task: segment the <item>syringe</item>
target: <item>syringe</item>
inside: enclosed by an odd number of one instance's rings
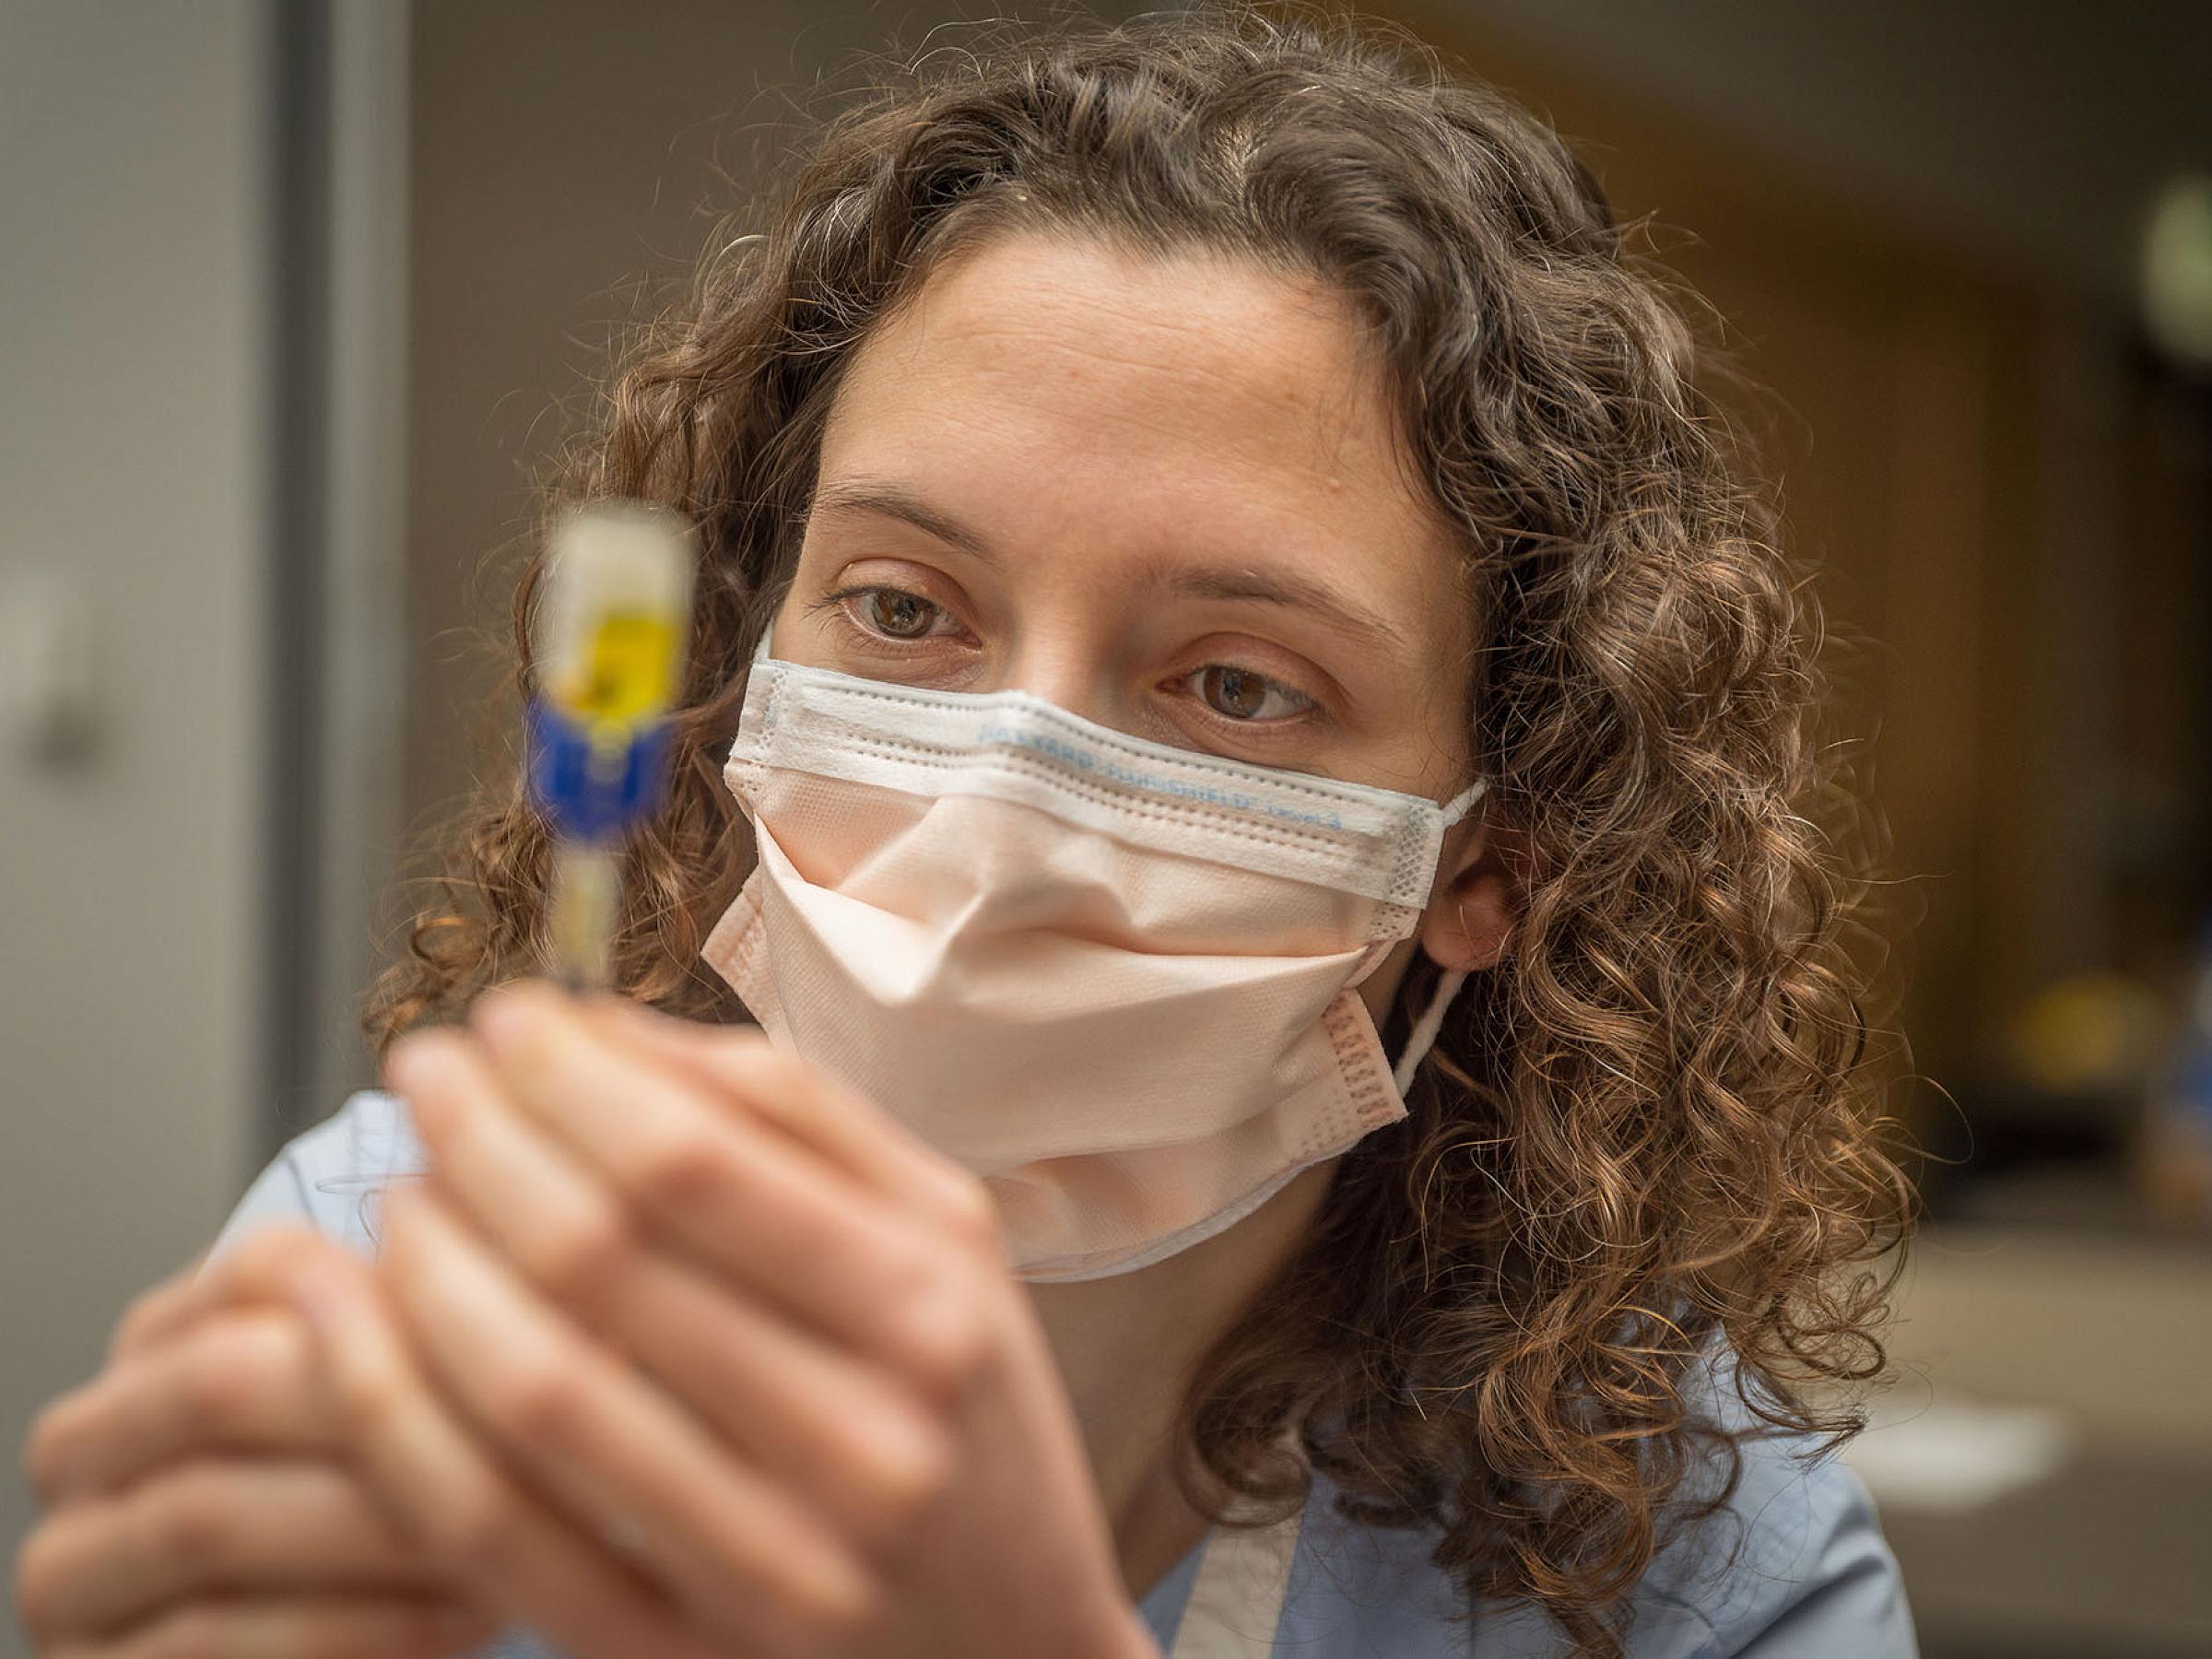
[[[573,992],[602,991],[610,982],[612,940],[619,912],[621,859],[628,835],[656,808],[665,784],[669,730],[666,718],[680,688],[693,577],[693,539],[682,521],[665,510],[630,501],[602,501],[572,512],[558,527],[550,551],[535,641],[539,688],[528,702],[528,786],[534,803],[555,833],[549,921],[554,976]]]

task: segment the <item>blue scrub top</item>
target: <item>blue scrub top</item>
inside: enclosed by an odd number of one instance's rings
[[[1746,1441],[1741,1479],[1727,1506],[1657,1556],[1634,1591],[1627,1650],[1632,1659],[1715,1659],[1724,1654],[1762,1659],[1912,1659],[1918,1653],[1900,1574],[1861,1481],[1840,1461],[1804,1462],[1805,1444],[1782,1437]],[[1424,1535],[1359,1526],[1334,1512],[1332,1482],[1316,1470],[1291,1557],[1271,1659],[1526,1659],[1566,1653],[1569,1645],[1543,1614],[1524,1605],[1482,1604],[1470,1619],[1453,1614],[1453,1583],[1430,1561]],[[375,1250],[367,1225],[373,1188],[429,1163],[400,1100],[386,1092],[355,1093],[335,1115],[290,1140],[253,1182],[208,1249],[210,1263],[257,1224],[278,1220],[307,1223],[369,1259]],[[1163,1654],[1171,1654],[1211,1532],[1139,1604]],[[519,1626],[503,1633],[473,1659],[558,1659],[555,1650]],[[1716,1390],[1713,1409],[1727,1422],[1741,1409],[1731,1390]]]

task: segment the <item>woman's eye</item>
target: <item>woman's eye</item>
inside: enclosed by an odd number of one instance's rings
[[[853,587],[830,596],[834,600],[857,599],[863,624],[871,630],[893,641],[917,641],[929,637],[933,620],[944,612],[935,603],[912,593],[886,586]]]
[[[1207,665],[1191,677],[1200,682],[1199,695],[1214,712],[1233,722],[1262,723],[1265,720],[1296,716],[1314,707],[1313,699],[1254,672],[1229,665]]]
[[[1211,712],[1225,722],[1249,725],[1288,724],[1319,710],[1313,698],[1254,671],[1229,664],[1208,664],[1184,677]],[[933,629],[937,619],[952,620],[943,606],[910,591],[874,584],[845,587],[824,596],[808,609],[832,607],[862,637],[895,643],[917,643],[942,636]]]

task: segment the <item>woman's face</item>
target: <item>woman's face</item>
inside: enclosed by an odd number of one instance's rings
[[[1471,778],[1465,685],[1474,639],[1447,531],[1399,465],[1380,379],[1366,360],[1346,300],[1242,261],[1138,256],[1095,243],[1023,235],[995,240],[939,271],[857,350],[829,419],[794,585],[773,627],[773,656],[864,677],[963,692],[1019,687],[1106,727],[1199,751],[1446,800]],[[1408,940],[1363,984],[1378,1019],[1411,951]],[[1470,825],[1447,839],[1445,876]]]

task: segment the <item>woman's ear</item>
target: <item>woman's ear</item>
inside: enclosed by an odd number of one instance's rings
[[[1527,892],[1539,872],[1534,841],[1525,830],[1484,819],[1477,822],[1462,850],[1447,867],[1452,871],[1424,914],[1418,936],[1425,950],[1444,969],[1472,971],[1491,967],[1506,953],[1525,908]]]

